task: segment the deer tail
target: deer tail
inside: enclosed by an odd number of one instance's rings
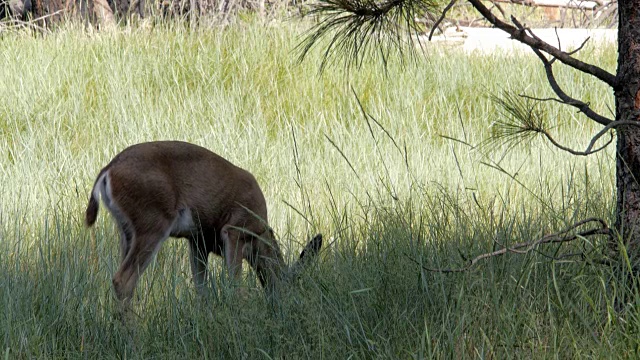
[[[99,174],[95,182],[89,197],[89,201],[85,213],[85,223],[87,227],[91,227],[96,221],[98,213],[99,207],[98,195],[100,191],[99,191],[98,187],[100,182],[104,182],[106,177],[105,175],[106,169],[105,167]]]

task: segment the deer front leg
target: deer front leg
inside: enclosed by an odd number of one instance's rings
[[[239,230],[234,229],[229,225],[225,225],[221,231],[221,236],[224,246],[224,255],[230,278],[235,281],[239,280],[242,270],[242,265],[243,255],[242,251],[243,245],[241,242],[241,235]]]
[[[190,253],[190,263],[195,287],[200,295],[204,295],[208,277],[207,265],[208,261],[208,252],[204,245],[204,243],[195,239],[189,239]]]
[[[225,225],[221,231],[221,236],[224,246],[224,254],[225,260],[231,280],[237,285],[241,277],[242,270],[243,252],[244,243],[243,242],[243,235],[240,230],[235,229],[230,225]],[[245,299],[248,295],[245,288],[241,287],[236,287],[236,294]]]

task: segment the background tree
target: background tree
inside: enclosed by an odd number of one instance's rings
[[[640,0],[619,0],[618,5],[618,67],[615,75],[597,66],[578,59],[574,56],[584,45],[573,51],[565,51],[560,47],[545,42],[513,16],[507,21],[498,17],[480,0],[459,0],[467,2],[485,19],[493,26],[509,34],[513,39],[529,46],[542,63],[550,86],[557,97],[554,101],[577,108],[586,121],[595,121],[603,127],[595,136],[585,151],[572,150],[557,143],[530,109],[523,107],[524,101],[532,97],[507,95],[496,100],[514,117],[512,121],[504,122],[499,137],[508,138],[530,132],[541,133],[557,146],[576,155],[588,155],[601,150],[612,141],[598,148],[594,145],[605,135],[614,131],[617,140],[616,155],[616,186],[617,194],[614,231],[609,241],[612,249],[619,250],[618,254],[629,254],[618,259],[629,259],[624,264],[635,272],[640,269],[640,151],[640,23]],[[338,57],[350,65],[359,65],[364,57],[375,52],[379,53],[385,61],[392,51],[399,51],[400,55],[407,54],[403,49],[415,48],[420,28],[417,20],[426,14],[435,20],[430,36],[449,10],[458,0],[453,0],[443,8],[434,0],[320,0],[312,6],[309,14],[318,17],[320,21],[300,45],[303,57],[324,37],[330,37],[321,67]],[[615,99],[615,120],[594,111],[587,102],[573,98],[565,92],[554,76],[554,66],[559,63],[594,77],[608,85],[613,92]]]
[[[15,17],[20,19],[24,19],[31,10],[32,6],[31,0],[0,0],[0,19],[7,17]]]

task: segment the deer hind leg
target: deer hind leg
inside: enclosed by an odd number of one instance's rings
[[[157,216],[153,225],[149,228],[134,225],[135,231],[127,253],[118,270],[113,277],[113,285],[118,299],[128,303],[131,299],[139,278],[151,261],[153,257],[157,252],[162,242],[168,238],[173,222],[163,218],[162,216]]]
[[[203,241],[198,241],[198,238],[189,239],[190,253],[190,262],[194,284],[199,294],[204,294],[208,278],[207,264],[208,260],[208,251],[205,246]]]
[[[132,241],[134,236],[133,228],[131,226],[128,220],[120,213],[115,209],[109,208],[117,224],[118,229],[120,236],[120,262],[124,261],[126,257],[130,250]]]
[[[123,262],[130,250],[133,237],[133,232],[131,228],[128,224],[119,224],[120,236],[120,248],[121,262]]]
[[[120,235],[120,250],[121,262],[124,261],[129,252],[134,235],[134,229],[130,220],[120,209],[118,205],[113,200],[111,190],[110,182],[108,179],[108,173],[105,173],[97,183],[96,191],[99,192],[106,207],[111,214],[117,225]]]

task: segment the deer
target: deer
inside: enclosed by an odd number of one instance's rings
[[[317,255],[322,245],[322,235],[318,234],[306,245],[296,263],[288,268],[273,231],[268,224],[266,201],[255,177],[250,173],[209,150],[191,143],[176,141],[157,141],[136,144],[125,149],[115,156],[98,174],[90,194],[85,216],[86,227],[90,227],[96,222],[100,198],[114,219],[120,233],[120,266],[111,279],[116,297],[127,309],[140,277],[168,237],[188,239],[193,280],[198,293],[204,293],[208,277],[207,267],[208,255],[212,253],[224,258],[229,277],[236,282],[241,275],[243,259],[248,261],[266,292],[271,295],[278,286],[296,277],[309,261]]]

